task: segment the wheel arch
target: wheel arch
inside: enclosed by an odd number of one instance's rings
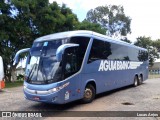
[[[140,73],[139,77],[142,77],[142,82],[143,80],[143,76],[144,78],[143,73]]]
[[[96,83],[94,79],[91,79],[87,81],[86,82],[85,89],[88,84],[94,85],[93,86],[95,89],[96,94],[97,92],[97,88]]]
[[[135,78],[136,76],[139,80],[139,76],[137,72],[134,76]]]

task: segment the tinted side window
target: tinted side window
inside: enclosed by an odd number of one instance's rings
[[[89,37],[72,37],[71,39],[70,37],[69,43],[74,43],[79,44],[79,45],[76,55],[78,58],[77,57],[78,62],[77,60],[78,67],[78,71],[80,69],[83,61],[86,50],[90,39]]]
[[[148,59],[148,52],[143,50],[139,50],[134,48],[129,48],[128,51],[128,53],[130,60],[135,61],[147,61]]]
[[[90,63],[96,60],[103,59],[107,59],[110,54],[111,54],[110,43],[100,40],[94,39],[92,45],[90,52],[89,59],[88,58],[88,63]]]
[[[64,77],[66,78],[70,76],[79,71],[82,65],[82,64],[86,50],[90,39],[89,37],[73,37],[71,38],[66,42],[71,43],[79,44],[79,47],[75,47],[69,48],[66,49],[64,55],[65,58],[63,67],[64,69]]]
[[[92,45],[88,61],[88,63],[90,63],[96,60],[102,59],[117,60],[134,61],[144,61],[148,60],[148,53],[145,51],[139,50],[135,48],[119,44],[116,43],[112,43],[105,41],[94,39]]]
[[[146,51],[139,50],[138,55],[138,60],[141,61],[147,61],[148,59],[148,52]]]
[[[79,63],[78,57],[77,54],[77,48],[75,47],[71,47],[73,48],[67,48],[64,53],[64,56],[63,61],[64,59],[63,63],[64,73],[64,77],[66,78],[72,75],[77,72],[78,72],[78,71],[80,68],[78,63]]]
[[[130,59],[128,55],[128,47],[126,46],[120,45],[115,43],[111,43],[111,50],[112,54],[109,56],[108,55],[108,59],[115,60],[125,60],[129,61]]]
[[[128,55],[131,61],[139,61],[138,58],[138,51],[140,50],[130,47],[128,47]]]

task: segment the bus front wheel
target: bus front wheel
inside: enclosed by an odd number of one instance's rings
[[[95,93],[96,94],[94,86],[92,84],[88,84],[85,89],[82,101],[84,103],[89,103],[93,101],[95,97]]]

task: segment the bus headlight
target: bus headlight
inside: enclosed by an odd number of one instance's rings
[[[51,93],[56,92],[60,90],[59,87],[55,87],[57,88],[53,88],[47,91],[49,91],[49,93]]]
[[[64,88],[69,85],[69,81],[68,83],[65,83],[64,85],[50,89],[51,90],[47,90],[51,93],[56,92]]]
[[[26,89],[26,86],[24,84],[23,88]]]

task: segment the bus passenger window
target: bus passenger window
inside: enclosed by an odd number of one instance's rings
[[[103,59],[107,59],[110,54],[111,54],[111,50],[110,46],[111,46],[109,42],[107,42],[100,40],[94,39],[92,45],[89,56],[88,63],[90,63],[97,60]]]
[[[70,76],[78,71],[78,69],[77,65],[78,67],[77,62],[78,64],[77,59],[78,61],[76,53],[77,52],[77,48],[75,48],[71,47],[73,48],[68,48],[65,50],[64,57],[65,61],[64,59],[65,63],[64,61],[64,68],[63,66],[64,70],[64,74],[65,78],[69,77]]]

